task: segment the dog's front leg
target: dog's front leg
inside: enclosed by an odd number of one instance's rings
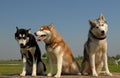
[[[57,56],[57,74],[53,77],[60,77],[61,76],[62,66],[63,56],[61,55],[63,54]]]
[[[108,65],[107,57],[107,53],[105,52],[103,56],[103,60],[105,69],[107,75],[112,76],[112,75],[109,70]]]
[[[35,58],[33,54],[33,65],[32,72],[32,76],[36,76],[36,64],[37,60],[36,62]]]
[[[20,76],[25,76],[26,74],[26,58],[23,54],[22,61],[23,59],[23,65],[22,74],[21,72]]]
[[[92,72],[93,77],[94,76],[98,76],[98,75],[95,68],[95,55],[96,54],[90,53],[89,57],[90,55],[90,64]]]

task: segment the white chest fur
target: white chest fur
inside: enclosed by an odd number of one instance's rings
[[[98,43],[97,44],[95,43],[92,44],[92,50],[91,48],[92,51],[91,52],[95,53],[95,63],[98,64],[102,61],[103,61],[103,56],[105,52],[106,54],[107,50],[107,44],[106,39],[105,41],[101,41]]]

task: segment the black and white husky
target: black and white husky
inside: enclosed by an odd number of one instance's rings
[[[106,35],[108,30],[108,26],[106,21],[103,15],[101,14],[99,18],[95,20],[89,20],[90,28],[88,36],[88,39],[84,46],[84,58],[82,63],[81,72],[81,73],[85,75],[86,74],[92,74],[92,76],[98,76],[99,72],[100,73],[103,66],[104,64],[105,69],[105,73],[110,76],[112,76],[112,75],[109,71],[108,67],[107,52],[107,44]]]
[[[21,56],[22,54],[23,65],[23,69],[21,74],[19,75],[21,76],[25,76],[27,74],[32,74],[32,76],[36,76],[38,74],[43,74],[46,70],[45,64],[42,62],[41,57],[41,53],[35,38],[31,33],[30,35],[30,29],[26,30],[27,29],[18,29],[18,27],[16,27],[15,39],[16,39],[20,46]]]

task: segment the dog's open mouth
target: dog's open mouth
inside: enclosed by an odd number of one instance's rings
[[[46,35],[42,35],[38,37],[36,41],[41,41],[45,39]]]
[[[105,35],[106,34],[101,33],[103,34],[100,34],[101,37]]]
[[[101,35],[99,36],[104,37],[105,35],[105,33],[101,33]]]

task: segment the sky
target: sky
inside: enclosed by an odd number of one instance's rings
[[[63,38],[72,50],[73,55],[76,56],[82,56],[83,54],[84,44],[86,41],[88,36],[89,26],[90,28],[88,21],[90,19],[94,19],[98,18],[101,13],[103,14],[105,18],[108,23],[109,27],[107,39],[108,45],[108,55],[110,56],[114,56],[118,54],[120,54],[120,25],[120,0],[0,0],[0,60],[16,59],[20,59],[21,58],[20,49],[18,44],[15,39],[14,34],[16,31],[16,26],[20,27],[18,28],[23,28],[27,29],[31,28],[31,32],[33,33],[39,29],[42,25],[49,25],[50,23],[54,23],[54,25],[57,31],[61,34]],[[41,52],[42,54],[46,52],[44,47],[44,43],[42,42],[38,42],[40,49],[41,47]]]

